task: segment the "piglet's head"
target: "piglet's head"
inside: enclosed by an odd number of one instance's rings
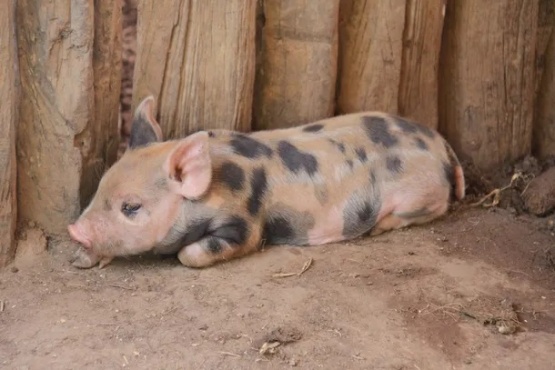
[[[75,223],[68,226],[68,231],[72,239],[80,244],[81,248],[72,265],[84,268],[92,267],[100,261],[100,268],[109,263],[114,257],[139,254],[150,250],[163,240],[179,217],[183,203],[197,200],[207,193],[212,179],[212,169],[208,143],[208,135],[205,131],[198,132],[180,140],[162,142],[161,128],[154,118],[154,99],[148,96],[138,107],[134,115],[128,151],[105,174],[101,180],[94,198]]]

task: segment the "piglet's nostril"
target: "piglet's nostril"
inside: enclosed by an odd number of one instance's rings
[[[72,239],[77,242],[81,244],[86,248],[91,248],[91,242],[78,224],[72,224],[68,226],[68,231]]]

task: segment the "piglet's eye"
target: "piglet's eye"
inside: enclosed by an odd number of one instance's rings
[[[127,217],[133,217],[136,213],[142,206],[141,204],[137,203],[131,203],[123,202],[121,208],[121,212]]]

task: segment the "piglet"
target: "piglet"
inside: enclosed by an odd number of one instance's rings
[[[462,168],[452,148],[436,131],[406,119],[379,112],[366,112],[342,115],[292,128],[245,133],[223,130],[199,131],[181,139],[163,141],[161,129],[154,116],[154,98],[150,96],[142,101],[135,112],[128,150],[103,176],[93,199],[75,223],[67,227],[71,238],[81,245],[73,264],[78,267],[106,266],[114,257],[152,252],[175,255],[183,265],[198,268],[252,253],[264,246],[284,244],[303,246],[339,242],[365,235],[377,235],[386,231],[429,222],[446,213],[452,200],[465,197],[465,182]]]

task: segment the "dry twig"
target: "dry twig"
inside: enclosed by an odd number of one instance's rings
[[[313,262],[313,260],[312,258],[308,258],[310,259],[306,261],[302,268],[300,272],[296,273],[277,273],[272,275],[272,277],[277,278],[282,278],[294,276],[300,276],[310,268]]]
[[[483,197],[477,202],[471,204],[471,206],[478,206],[482,205],[482,206],[487,208],[494,207],[498,205],[500,201],[500,196],[502,192],[509,189],[513,187],[516,181],[525,178],[521,172],[517,172],[513,174],[509,185],[502,188],[495,189]],[[489,198],[493,198],[491,203],[485,203]]]
[[[271,353],[271,354],[275,353],[275,349],[282,344],[280,343],[282,342],[276,341],[272,342],[267,342],[263,343],[263,344],[259,350],[259,353],[262,354]]]
[[[126,290],[134,291],[137,289],[130,287],[128,287],[116,284],[109,284],[109,286],[116,288],[118,288]]]

